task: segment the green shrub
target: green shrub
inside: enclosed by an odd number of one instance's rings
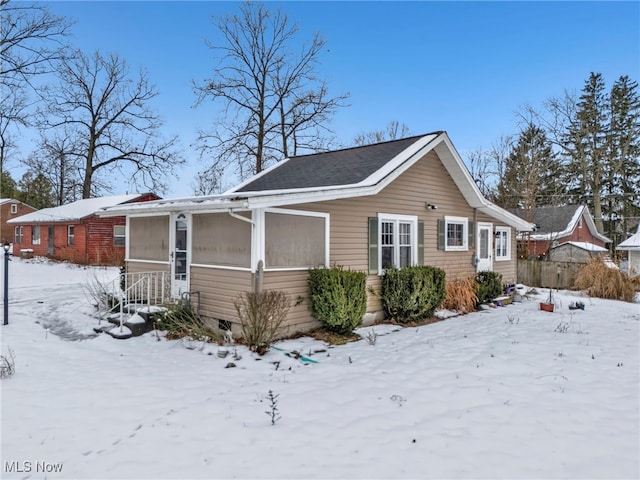
[[[308,285],[309,289],[310,309],[314,317],[323,323],[324,327],[331,331],[341,334],[350,333],[359,325],[366,311],[367,296],[366,291],[366,273],[355,271],[345,270],[341,267],[334,267],[330,268],[316,268],[309,270]]]
[[[446,295],[445,278],[445,272],[441,269],[429,266],[413,266],[400,269],[387,269],[382,278],[382,286],[381,290],[382,302],[386,315],[401,323],[406,323],[432,317],[435,310],[442,302]]]
[[[499,273],[491,271],[481,271],[476,276],[478,304],[481,304],[490,302],[494,299],[502,294],[503,288],[502,275]]]
[[[241,323],[242,336],[246,344],[251,350],[261,355],[267,352],[272,343],[277,339],[281,332],[281,328],[291,305],[284,291],[266,290],[259,293],[248,292],[238,295],[234,305]]]

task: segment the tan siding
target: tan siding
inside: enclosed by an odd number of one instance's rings
[[[191,267],[190,290],[200,292],[200,311],[201,315],[212,319],[238,322],[237,314],[233,305],[238,293],[252,290],[252,274],[247,271],[242,271],[212,268]]]
[[[126,264],[126,268],[128,273],[134,273],[157,272],[161,272],[163,271],[169,273],[169,264],[166,265],[154,263],[139,262],[133,261],[128,261]]]

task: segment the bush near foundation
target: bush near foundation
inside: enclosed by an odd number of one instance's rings
[[[237,313],[241,323],[242,338],[249,348],[261,355],[267,352],[271,345],[282,333],[282,327],[291,306],[290,302],[285,292],[274,290],[265,290],[259,293],[253,292],[248,292],[238,295],[234,304]]]
[[[446,294],[440,308],[461,313],[469,313],[475,311],[478,303],[477,288],[475,277],[460,278],[447,283],[446,286]]]
[[[386,270],[382,278],[381,294],[383,307],[386,315],[400,323],[405,323],[422,320],[432,317],[436,309],[442,302],[446,294],[445,279],[445,271],[439,268],[430,266],[413,266],[400,269],[391,268]]]
[[[502,275],[499,273],[491,271],[482,271],[477,274],[475,278],[477,286],[477,290],[476,291],[478,300],[477,301],[478,304],[488,303],[503,293],[503,284]]]
[[[357,271],[345,270],[341,267],[333,267],[331,268],[316,268],[309,270],[308,280],[310,307],[313,317],[322,322],[323,326],[330,331],[341,334],[351,333],[361,322],[366,310],[367,299],[366,284],[367,273]]]

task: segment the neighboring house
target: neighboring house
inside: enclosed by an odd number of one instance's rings
[[[640,225],[639,223],[637,232],[617,246],[617,250],[626,251],[628,252],[627,267],[627,274],[632,277],[640,275]]]
[[[10,220],[8,223],[13,230],[13,255],[30,254],[81,264],[104,265],[117,265],[123,262],[125,254],[125,238],[126,232],[125,217],[102,218],[95,215],[96,211],[106,207],[152,200],[156,200],[160,197],[150,193],[103,197],[80,200],[66,205],[38,210]]]
[[[565,206],[544,206],[529,210],[519,209],[510,211],[522,219],[535,223],[535,231],[529,234],[520,235],[518,241],[518,248],[519,256],[530,257],[546,257],[551,249],[567,242],[574,242],[587,243],[599,247],[605,247],[605,243],[610,243],[612,240],[598,232],[593,219],[587,207],[582,205],[569,205]]]
[[[13,242],[14,234],[13,236],[14,230],[13,226],[8,224],[8,221],[20,216],[36,211],[36,208],[14,199],[6,198],[8,199],[0,199],[0,243]]]
[[[502,274],[505,282],[516,281],[516,231],[532,229],[533,225],[491,203],[483,197],[445,131],[353,148],[288,158],[221,195],[180,199],[170,199],[105,209],[100,215],[127,215],[127,272],[164,271],[169,275],[173,296],[178,298],[186,292],[199,298],[200,314],[217,326],[239,325],[234,303],[239,293],[261,288],[282,290],[288,293],[293,304],[286,321],[291,331],[301,331],[320,326],[311,316],[307,299],[308,268],[337,265],[368,273],[368,300],[366,322],[381,317],[380,281],[384,268],[411,265],[429,265],[443,268],[449,280],[473,275],[479,270],[493,270]]]

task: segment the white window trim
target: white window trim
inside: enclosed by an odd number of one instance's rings
[[[113,245],[117,247],[126,247],[127,230],[127,226],[125,225],[114,225],[113,228]],[[123,228],[125,232],[121,235],[116,235],[116,228]],[[116,238],[124,238],[124,243],[121,245],[117,245],[116,242]]]
[[[14,227],[14,243],[18,244],[22,244],[24,240],[24,236],[23,235],[24,231],[23,226],[18,226]]]
[[[413,266],[417,265],[417,257],[418,239],[417,235],[418,227],[418,216],[384,213],[378,213],[378,237],[377,241],[378,245],[378,275],[383,275],[384,271],[382,267],[382,222],[393,222],[397,225],[399,222],[406,223],[411,223],[411,265]],[[394,228],[394,264],[398,266],[399,260],[399,228]]]
[[[260,226],[258,230],[259,237],[259,242],[261,249],[260,254],[258,258],[262,257],[264,267],[264,271],[288,271],[307,270],[314,266],[278,267],[269,267],[266,262],[266,254],[265,213],[271,213],[302,216],[317,217],[324,218],[325,232],[325,245],[324,266],[327,267],[330,265],[330,214],[322,212],[298,210],[282,208],[265,208],[260,210]]]
[[[67,225],[67,246],[75,246],[75,225]],[[73,228],[73,235],[70,234],[71,228]],[[70,242],[70,240],[72,237],[74,241]]]
[[[11,214],[16,214],[18,210],[17,209],[17,204],[11,204],[10,209]]]
[[[502,256],[498,250],[498,242],[496,242],[495,251],[495,261],[506,261],[511,260],[511,227],[496,227],[496,233],[505,234],[506,240],[506,255]]]
[[[444,218],[444,241],[445,251],[469,251],[468,238],[468,217],[446,216]],[[449,246],[447,237],[448,229],[448,224],[459,224],[463,225],[463,246]]]

